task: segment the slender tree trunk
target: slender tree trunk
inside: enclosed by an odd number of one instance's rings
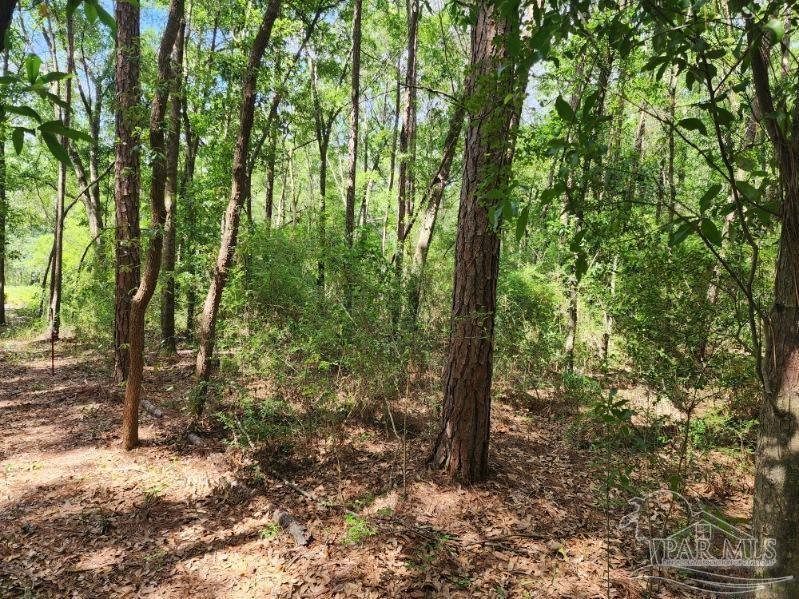
[[[63,238],[67,176],[67,164],[59,162],[57,193],[55,213],[54,250],[51,278],[51,287],[49,317],[50,336],[51,340],[58,340],[60,332],[60,313],[62,296]],[[71,75],[74,71],[74,44],[73,21],[72,15],[68,15],[66,20],[67,38],[67,73]],[[64,87],[64,100],[65,104],[61,109],[61,119],[65,127],[69,127],[71,119],[72,81],[70,77],[62,83]],[[69,153],[69,140],[65,137],[61,137],[60,144]],[[55,57],[56,42],[55,38],[51,35],[52,49]]]
[[[475,106],[469,115],[455,253],[455,265],[450,339],[443,380],[444,392],[440,430],[433,449],[432,463],[467,483],[479,480],[488,474],[488,458],[495,307],[500,251],[500,237],[490,219],[490,210],[496,203],[496,193],[504,190],[509,180],[510,162],[510,130],[514,104],[495,101],[514,91],[512,59],[508,48],[519,31],[519,15],[509,15],[514,9],[518,14],[518,2],[506,8],[502,14],[492,1],[480,0],[476,6],[476,20],[472,30],[471,71],[467,82],[466,95]]]
[[[151,220],[151,237],[148,247],[142,279],[131,301],[129,339],[129,370],[124,401],[122,433],[124,450],[132,450],[138,443],[138,418],[143,379],[144,357],[145,319],[147,306],[155,291],[161,264],[163,244],[163,228],[166,217],[165,196],[167,173],[170,166],[165,155],[170,151],[166,147],[164,131],[170,87],[174,85],[171,61],[171,57],[184,11],[184,0],[171,0],[168,18],[159,49],[157,78],[151,113],[149,133],[150,147],[153,155],[150,194]],[[171,157],[176,163],[176,156]],[[173,181],[176,174],[173,170]]]
[[[115,183],[116,235],[115,316],[114,343],[115,359],[114,378],[117,383],[127,380],[129,369],[129,354],[130,312],[131,300],[139,281],[140,256],[139,252],[140,230],[139,226],[140,166],[138,146],[140,142],[137,130],[139,126],[137,114],[140,104],[140,7],[138,2],[116,2],[116,99],[117,105],[115,122],[116,134]]]
[[[18,0],[8,0],[0,5],[0,47],[6,47],[5,42],[7,31],[11,24],[13,19],[13,14]]]
[[[0,106],[0,326],[6,325],[5,302],[5,284],[6,228],[7,203],[6,192],[6,167],[5,152],[6,126],[5,111]],[[3,76],[6,76],[8,72],[8,50],[3,51]]]
[[[269,132],[269,146],[267,151],[266,168],[265,207],[265,225],[267,229],[271,227],[273,216],[274,194],[275,172],[275,168],[277,144],[277,128],[274,123],[271,123]]]
[[[415,324],[417,320],[423,284],[423,274],[439,210],[446,186],[449,180],[451,167],[462,129],[465,112],[465,102],[459,101],[456,105],[450,120],[449,127],[444,143],[443,154],[439,166],[428,187],[426,194],[427,201],[425,211],[415,249],[409,286],[409,306],[410,316]]]
[[[394,102],[394,106],[392,134],[389,175],[389,185],[388,190],[390,194],[393,190],[395,178],[397,149],[398,142],[399,120],[401,104],[401,87],[402,83],[400,63],[401,58],[398,58],[396,70],[396,82]]]
[[[354,0],[353,5],[354,9],[352,31],[352,69],[351,92],[350,135],[348,150],[348,177],[346,193],[345,220],[345,236],[347,244],[351,249],[353,242],[353,236],[355,225],[355,205],[357,170],[358,137],[359,129],[360,89],[361,39],[361,22],[362,0]]]
[[[193,134],[188,117],[188,104],[184,94],[181,107],[185,145],[185,161],[183,175],[179,187],[179,204],[185,207],[185,230],[182,235],[181,260],[186,263],[186,271],[191,277],[195,273],[193,236],[196,230],[196,209],[190,196],[199,144],[199,137]],[[194,284],[190,282],[186,287],[186,317],[184,335],[188,341],[194,338],[197,296]]]
[[[273,25],[278,16],[281,0],[270,0],[265,11],[261,25],[251,48],[242,89],[242,97],[239,115],[240,129],[237,136],[233,161],[233,177],[230,198],[223,222],[219,252],[205,301],[200,326],[200,344],[196,362],[196,375],[203,388],[209,379],[212,354],[215,341],[217,318],[222,293],[234,255],[242,206],[247,193],[247,173],[248,153],[253,123],[258,75],[262,58],[270,37]],[[196,409],[201,412],[203,406],[201,402]]]
[[[414,176],[416,125],[416,100],[418,28],[420,8],[419,0],[407,0],[408,24],[407,53],[403,107],[402,125],[399,137],[399,150],[400,154],[398,188],[397,245],[395,255],[395,266],[398,282],[401,278],[406,238],[409,230],[407,222],[413,214],[414,206]]]
[[[166,153],[165,214],[162,258],[161,325],[161,338],[164,349],[170,353],[176,353],[175,312],[175,282],[178,185],[178,167],[180,138],[181,102],[183,48],[185,36],[185,20],[180,25],[174,45],[172,59],[173,69],[170,108],[168,123],[168,137]]]

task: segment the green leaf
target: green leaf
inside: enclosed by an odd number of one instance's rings
[[[700,207],[700,211],[704,213],[710,206],[712,200],[717,196],[720,191],[722,186],[716,183],[712,185],[704,194],[701,198],[699,203]]]
[[[580,281],[588,269],[588,262],[587,258],[585,254],[581,252],[578,256],[575,265],[575,274],[578,281]]]
[[[700,228],[703,235],[713,244],[720,247],[722,243],[722,234],[712,220],[705,218],[700,222]]]
[[[760,198],[761,194],[761,189],[756,188],[746,181],[736,181],[736,186],[740,192],[744,195],[747,200],[753,203],[757,203]]]
[[[116,24],[114,17],[105,10],[98,1],[95,6],[95,9],[99,18],[101,22],[109,28],[114,35],[117,29]]]
[[[555,102],[555,108],[560,118],[564,121],[569,123],[573,122],[575,116],[574,112],[569,104],[559,95]]]
[[[516,237],[517,241],[521,239],[525,234],[529,216],[529,206],[524,207],[518,217],[516,224]]]
[[[57,138],[54,134],[45,131],[41,131],[42,138],[53,156],[66,166],[71,167],[72,165],[71,161],[64,147],[59,142]]]
[[[700,119],[691,117],[680,120],[677,125],[691,131],[699,131],[703,135],[707,136],[707,131],[705,125]]]
[[[678,245],[684,241],[687,237],[693,230],[693,224],[689,221],[685,221],[672,235],[669,241],[669,246],[673,247]]]
[[[71,17],[74,13],[75,10],[80,3],[80,0],[68,0],[66,7],[66,13],[67,17]]]
[[[16,154],[20,154],[23,148],[24,140],[24,135],[25,131],[24,128],[18,127],[13,129],[12,136],[12,140],[13,144]]]
[[[43,83],[49,83],[57,81],[62,81],[72,76],[68,74],[61,72],[56,71],[52,71],[42,76],[41,81]]]
[[[55,120],[43,123],[39,128],[42,132],[45,132],[59,135],[76,140],[81,140],[91,142],[92,140],[91,136],[83,132],[74,129],[68,128],[60,121]]]
[[[98,16],[96,5],[92,2],[87,0],[83,3],[84,5],[84,12],[89,23],[92,24],[96,23]]]
[[[36,111],[31,108],[27,106],[20,106],[6,105],[5,107],[6,111],[12,113],[31,118],[41,123],[41,118]]]
[[[42,62],[40,58],[35,54],[30,54],[25,60],[24,67],[28,81],[32,83],[37,79],[40,69]]]
[[[736,119],[734,115],[728,110],[722,107],[716,106],[716,117],[719,124],[726,127],[734,123]]]
[[[778,19],[772,19],[766,23],[765,28],[766,31],[771,33],[772,37],[772,41],[779,42],[783,39],[784,35],[784,26],[782,22]]]

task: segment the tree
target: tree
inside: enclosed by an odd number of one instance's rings
[[[168,135],[166,147],[165,197],[164,201],[165,213],[162,255],[162,268],[163,276],[161,298],[161,341],[166,351],[172,353],[176,352],[175,323],[175,277],[177,234],[178,176],[178,166],[180,143],[180,128],[182,101],[181,97],[183,74],[182,68],[185,38],[185,21],[182,21],[179,27],[172,52],[172,63],[174,71],[171,76],[170,103],[168,122]]]
[[[399,138],[399,151],[400,155],[398,183],[397,224],[397,245],[394,256],[397,280],[401,280],[405,241],[409,233],[408,220],[412,217],[414,210],[414,164],[416,157],[416,104],[418,25],[420,14],[420,5],[418,0],[407,0],[407,17],[408,21],[407,52],[403,102],[402,122]]]
[[[500,250],[500,237],[493,219],[492,209],[508,184],[510,164],[509,142],[514,103],[498,103],[495,98],[505,98],[514,91],[514,66],[510,48],[511,40],[518,39],[519,27],[518,2],[496,4],[487,0],[481,0],[475,7],[476,20],[472,28],[471,68],[466,87],[470,117],[467,131],[455,253],[454,283],[449,347],[444,370],[441,427],[433,448],[432,463],[465,482],[481,480],[488,474],[488,463],[494,323]]]
[[[358,140],[360,95],[361,47],[361,24],[362,0],[353,0],[352,50],[351,103],[348,172],[345,214],[345,236],[348,247],[352,247],[355,224],[355,204],[357,169]]]
[[[150,119],[149,140],[153,154],[150,192],[151,226],[152,232],[141,281],[131,301],[129,321],[129,369],[124,400],[122,433],[123,447],[127,450],[133,449],[138,443],[138,417],[143,375],[144,358],[145,315],[148,304],[154,293],[161,264],[164,224],[166,217],[164,199],[168,171],[172,171],[172,193],[174,193],[176,148],[166,149],[164,130],[170,87],[174,86],[171,59],[184,11],[184,0],[171,0],[169,14],[158,54],[158,72]],[[171,135],[171,141],[175,143],[176,135]]]
[[[783,196],[779,245],[774,281],[774,302],[769,312],[765,334],[763,369],[765,396],[760,413],[760,428],[757,447],[755,489],[753,512],[753,530],[759,539],[774,538],[777,544],[777,564],[768,570],[770,575],[796,575],[799,567],[799,455],[796,450],[799,440],[799,407],[795,399],[799,386],[799,306],[796,299],[796,290],[799,283],[799,174],[795,157],[799,151],[799,108],[789,109],[784,105],[776,105],[769,74],[772,39],[770,30],[751,19],[746,20],[753,84],[759,106],[758,117],[773,145]],[[792,582],[758,594],[764,597],[792,597],[799,591],[799,581]],[[789,115],[794,127],[784,127],[773,117],[778,109]]]
[[[239,112],[240,128],[237,136],[232,166],[233,178],[230,197],[223,221],[219,251],[204,304],[200,328],[200,336],[199,349],[196,360],[196,375],[200,385],[204,388],[207,384],[210,374],[211,361],[216,335],[217,317],[222,294],[233,258],[236,245],[241,211],[248,187],[247,174],[247,164],[254,114],[257,82],[261,61],[270,37],[273,25],[279,14],[280,0],[270,0],[264,13],[261,25],[251,47],[242,88],[242,98]],[[198,412],[203,406],[201,402],[198,406]]]
[[[116,74],[115,79],[117,106],[115,117],[116,138],[115,153],[115,190],[116,234],[114,351],[115,355],[114,380],[120,382],[127,380],[129,369],[129,347],[131,298],[139,283],[140,258],[139,253],[140,228],[139,221],[140,172],[139,137],[138,133],[140,104],[140,7],[138,3],[119,0],[116,4]]]

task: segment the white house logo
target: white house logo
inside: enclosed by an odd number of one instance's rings
[[[777,550],[775,539],[769,537],[760,544],[754,537],[730,524],[721,518],[702,509],[695,509],[682,495],[669,491],[658,491],[630,501],[632,509],[622,520],[619,527],[623,529],[634,529],[636,538],[648,551],[647,560],[635,571],[638,578],[662,581],[671,585],[724,596],[742,595],[792,580],[792,576],[772,578],[757,577],[756,572],[776,564]]]

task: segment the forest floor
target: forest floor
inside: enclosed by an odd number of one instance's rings
[[[146,372],[147,397],[165,410],[161,419],[142,411],[141,447],[129,453],[120,448],[121,389],[110,384],[110,364],[96,349],[72,339],[58,342],[53,375],[48,341],[2,339],[0,345],[0,596],[42,597],[528,597],[606,598],[609,571],[612,597],[644,597],[642,582],[631,578],[636,550],[632,533],[616,528],[625,506],[603,512],[601,478],[592,462],[597,457],[569,443],[556,416],[543,417],[498,401],[493,414],[491,480],[469,488],[452,483],[424,465],[430,439],[424,427],[413,424],[426,415],[408,414],[407,447],[381,424],[359,419],[345,422],[335,434],[314,431],[279,457],[262,456],[257,472],[244,454],[223,442],[220,427],[200,431],[204,444],[196,446],[186,440],[190,422],[178,407],[192,385],[192,355],[151,360]],[[308,547],[296,546],[291,537],[271,522],[275,505],[290,513],[314,535]],[[747,510],[744,488],[726,496],[727,505]],[[678,592],[661,591],[651,596],[682,597]]]

